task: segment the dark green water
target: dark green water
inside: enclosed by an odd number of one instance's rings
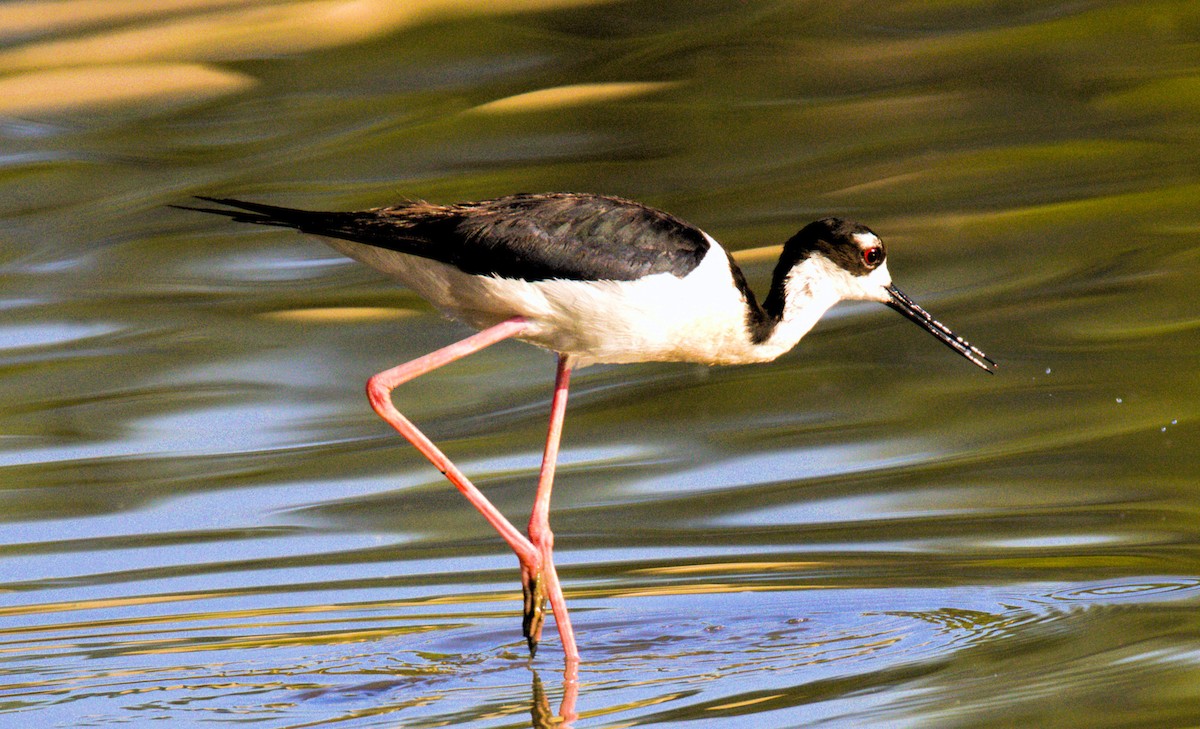
[[[452,3],[149,1],[138,3],[3,3],[0,12],[0,725],[19,727],[245,725],[283,727],[549,727],[566,694],[579,727],[1064,727],[1181,726],[1200,724],[1200,3],[1185,2],[717,2],[525,3],[484,12]],[[771,365],[717,369],[659,365],[585,368],[575,376],[553,513],[558,559],[583,653],[577,697],[566,689],[553,630],[532,664],[521,641],[516,559],[438,474],[370,412],[361,388],[367,376],[465,335],[407,292],[308,238],[166,208],[195,194],[225,194],[326,209],[374,206],[412,195],[446,203],[525,190],[586,190],[632,197],[674,212],[740,252],[780,242],[811,218],[835,213],[865,221],[886,239],[897,285],[1001,363],[995,377],[979,371],[882,306],[841,305],[792,353]],[[403,388],[395,399],[518,524],[530,507],[553,374],[552,354],[507,342]],[[768,253],[745,256],[750,281],[763,289],[773,267]],[[510,98],[575,83],[584,88]]]

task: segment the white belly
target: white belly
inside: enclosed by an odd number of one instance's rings
[[[480,329],[516,316],[524,317],[532,327],[521,339],[557,352],[572,355],[578,365],[648,361],[687,361],[721,365],[773,358],[749,343],[746,322],[746,305],[732,280],[725,252],[714,242],[700,265],[682,280],[667,272],[632,281],[521,280],[470,275],[436,261],[336,239],[324,239],[336,249],[399,280],[448,315]]]

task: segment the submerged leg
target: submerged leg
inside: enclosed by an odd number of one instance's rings
[[[527,325],[521,317],[515,317],[446,347],[373,376],[367,383],[368,397],[375,412],[395,429],[424,455],[468,500],[486,519],[515,552],[521,565],[522,574],[539,574],[543,569],[543,552],[520,532],[415,425],[396,410],[391,400],[391,391],[399,385],[502,340],[520,334]]]
[[[559,355],[558,365],[547,438],[534,505],[528,527],[530,540],[541,555],[541,569],[530,572],[522,562],[522,573],[525,601],[524,631],[531,653],[535,653],[540,639],[545,617],[545,600],[550,600],[566,658],[569,663],[578,662],[579,656],[567,608],[553,560],[554,536],[549,525],[549,514],[551,494],[566,407],[572,363],[567,355]]]

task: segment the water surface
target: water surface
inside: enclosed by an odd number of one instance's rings
[[[0,5],[0,669],[0,723],[13,726],[200,725],[549,727],[565,706],[576,727],[1012,726],[1069,727],[1176,726],[1200,723],[1200,492],[1197,274],[1200,264],[1200,8],[1189,2],[998,3],[531,2],[481,9],[453,2],[178,0],[168,3],[29,2]],[[447,483],[368,409],[361,386],[369,375],[466,335],[407,291],[305,237],[167,208],[200,193],[330,209],[383,205],[405,195],[446,202],[525,191],[586,190],[638,198],[698,224],[739,254],[753,285],[766,287],[776,245],[813,217],[836,214],[863,220],[887,240],[897,284],[1001,364],[990,378],[879,305],[839,305],[795,351],[769,366],[713,368],[663,364],[582,369],[574,379],[553,514],[558,559],[584,659],[573,687],[551,628],[535,661],[523,649],[516,559]],[[396,400],[518,524],[531,504],[553,375],[552,354],[506,342],[402,388]]]

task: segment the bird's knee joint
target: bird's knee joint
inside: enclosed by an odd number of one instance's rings
[[[378,412],[382,408],[386,408],[391,406],[391,390],[378,379],[376,375],[367,380],[366,389],[368,398],[373,408]]]

